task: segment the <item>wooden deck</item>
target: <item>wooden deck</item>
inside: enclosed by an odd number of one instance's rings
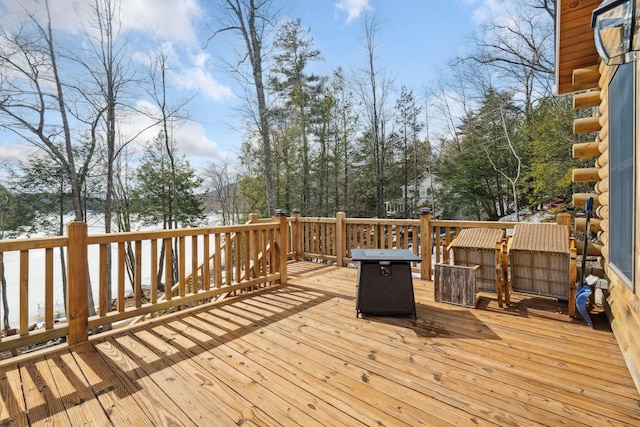
[[[565,305],[544,299],[513,295],[511,308],[499,309],[493,294],[484,296],[476,310],[433,302],[433,283],[416,280],[417,321],[410,317],[356,317],[354,298],[356,270],[306,263],[290,264],[288,286],[263,290],[146,323],[136,327],[99,336],[82,345],[20,359],[0,366],[1,411],[0,425],[113,425],[118,426],[161,425],[223,426],[228,425],[381,425],[529,425],[640,425],[640,398],[604,316],[595,316],[596,330],[592,330],[581,320],[570,321]]]

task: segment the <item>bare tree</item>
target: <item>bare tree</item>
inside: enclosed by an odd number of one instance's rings
[[[80,191],[80,185],[74,152],[74,146],[68,112],[70,108],[66,100],[65,85],[58,66],[59,56],[54,37],[48,0],[44,0],[46,14],[43,22],[36,14],[25,9],[26,19],[17,30],[0,29],[0,68],[3,74],[0,80],[0,125],[7,130],[16,134],[33,145],[41,149],[54,161],[62,166],[71,186],[72,202],[76,221],[83,221],[83,215]]]
[[[364,23],[365,35],[364,46],[366,53],[366,67],[360,70],[362,78],[358,77],[354,79],[355,92],[360,99],[364,109],[366,131],[368,135],[373,165],[376,190],[376,201],[377,215],[380,217],[384,216],[384,205],[388,158],[387,123],[389,116],[387,100],[391,87],[391,79],[387,77],[385,71],[378,68],[376,46],[376,36],[378,32],[378,26],[375,15],[366,15]]]
[[[531,0],[532,7],[535,9],[540,9],[545,11],[552,19],[555,27],[556,19],[556,8],[557,0]]]
[[[551,92],[552,79],[554,72],[554,41],[555,1],[539,0],[524,0],[515,4],[515,8],[509,11],[507,16],[495,18],[484,30],[482,38],[477,38],[476,43],[481,52],[470,55],[471,60],[482,64],[489,65],[500,72],[503,77],[518,84],[517,90],[524,94],[524,113],[529,113],[536,98],[536,92],[545,95]]]
[[[268,30],[273,28],[277,20],[278,13],[272,10],[273,0],[218,0],[219,9],[223,15],[219,19],[220,28],[214,31],[207,41],[208,43],[218,34],[225,32],[236,32],[243,42],[238,52],[237,62],[231,68],[241,77],[241,81],[252,84],[257,105],[257,112],[250,103],[248,106],[252,112],[252,117],[259,132],[261,140],[264,169],[264,175],[269,215],[274,215],[276,201],[275,194],[270,133],[269,113],[266,99],[263,74],[264,70],[265,58],[264,48],[267,43]],[[248,60],[250,65],[250,74],[244,73],[241,66]]]
[[[77,169],[76,149],[73,141],[69,113],[73,109],[67,98],[66,90],[72,90],[63,78],[59,61],[64,59],[55,41],[48,0],[44,0],[45,18],[40,18],[35,13],[25,10],[26,18],[16,31],[5,29],[0,30],[0,69],[4,69],[4,74],[0,80],[0,114],[1,126],[16,134],[36,147],[43,150],[50,159],[60,165],[70,185],[71,199],[76,221],[84,221],[81,191],[93,151],[89,150],[89,157],[85,159],[85,167]],[[95,310],[91,286],[88,286],[89,314],[94,316]],[[64,255],[61,251],[61,261],[64,269]],[[66,284],[62,290],[66,295]]]
[[[89,7],[90,18],[84,20],[84,30],[86,50],[74,55],[69,55],[86,73],[87,79],[81,84],[73,85],[79,97],[87,107],[85,112],[80,112],[75,115],[76,119],[86,124],[90,130],[90,139],[94,146],[100,141],[104,143],[104,163],[106,168],[104,216],[104,226],[106,234],[112,231],[115,184],[114,172],[115,164],[119,153],[131,140],[118,144],[118,134],[119,110],[127,110],[126,105],[120,100],[134,80],[133,72],[128,71],[128,61],[127,42],[121,38],[120,0],[94,0],[93,5]],[[112,263],[110,246],[107,246],[107,271],[106,304],[110,306],[112,298],[111,276]],[[79,6],[78,13],[80,17],[86,12]]]
[[[504,135],[504,139],[507,143],[507,146],[511,154],[516,159],[516,168],[514,176],[509,175],[494,162],[486,146],[483,146],[486,155],[494,170],[505,178],[510,184],[513,198],[514,208],[516,215],[516,221],[520,222],[517,184],[521,175],[521,169],[522,161],[509,134],[509,132],[506,121],[504,110],[500,107],[500,114]]]
[[[162,46],[156,55],[150,58],[150,72],[149,79],[151,86],[148,93],[158,109],[159,113],[155,120],[161,127],[162,131],[158,137],[163,145],[169,161],[170,178],[169,183],[169,203],[166,223],[164,224],[165,228],[171,229],[178,228],[178,219],[181,213],[178,201],[178,190],[176,173],[175,142],[172,137],[175,124],[188,119],[181,114],[189,99],[175,106],[170,105],[167,82],[169,67],[169,54]],[[174,273],[174,282],[177,282],[178,270],[178,239],[176,238],[174,243],[176,247],[172,254],[172,269]],[[163,270],[164,254],[166,249],[164,239],[161,248],[159,271]],[[173,283],[167,283],[169,288]],[[170,278],[165,278],[169,282]]]
[[[84,58],[74,58],[86,71],[90,79],[92,88],[80,88],[79,92],[89,101],[92,111],[92,139],[96,139],[99,127],[104,138],[106,154],[105,230],[106,233],[111,233],[114,178],[114,166],[117,148],[116,144],[117,112],[119,97],[124,87],[132,81],[131,77],[126,75],[125,67],[126,43],[119,44],[119,17],[120,5],[117,0],[95,0],[92,9],[92,19],[85,27],[85,35],[89,52]]]
[[[222,215],[223,225],[231,225],[239,222],[240,218],[240,200],[239,187],[235,175],[231,172],[229,163],[225,160],[224,162],[210,163],[205,170],[207,184],[211,185],[211,195],[215,204],[214,209]]]

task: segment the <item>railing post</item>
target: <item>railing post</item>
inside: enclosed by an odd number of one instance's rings
[[[568,213],[559,213],[556,217],[556,223],[559,225],[564,225],[568,227],[569,229],[569,234],[571,235],[572,218],[570,214]]]
[[[299,220],[300,216],[300,210],[295,208],[292,211],[292,215],[293,217],[291,230],[293,235],[292,236],[292,241],[294,256],[295,261],[299,261],[302,251],[300,226],[301,224]]]
[[[432,274],[432,242],[431,223],[432,215],[429,209],[425,208],[420,211],[420,230],[421,235],[420,240],[420,255],[422,259],[421,266],[421,279],[426,280],[431,280]]]
[[[275,215],[279,220],[279,243],[280,249],[279,253],[280,255],[279,260],[280,282],[281,285],[287,285],[287,264],[288,225],[288,220],[287,215],[285,211],[281,209],[277,209]]]
[[[71,345],[88,340],[88,265],[87,248],[88,244],[87,225],[83,222],[71,222],[67,227],[68,242],[67,265],[67,318],[69,326],[68,339],[68,344]]]
[[[259,218],[259,215],[256,213],[250,213],[248,217],[248,222],[249,224],[258,222]]]
[[[337,266],[342,268],[345,264],[344,260],[345,254],[345,240],[346,226],[343,220],[347,217],[345,212],[336,212],[336,223],[335,230],[336,250]]]

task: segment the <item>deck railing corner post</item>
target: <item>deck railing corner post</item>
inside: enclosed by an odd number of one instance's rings
[[[294,236],[291,236],[292,240],[294,256],[295,261],[299,261],[302,253],[301,232],[300,214],[300,210],[296,208],[292,209],[291,231]]]
[[[342,268],[345,264],[345,254],[346,250],[345,243],[346,225],[343,220],[347,217],[345,212],[336,212],[336,231],[335,229],[336,236],[336,250],[337,266]]]
[[[68,338],[68,344],[71,345],[88,340],[88,280],[89,276],[88,269],[88,237],[87,224],[83,222],[71,222],[67,227],[68,242],[67,263],[67,319],[69,327]]]
[[[572,218],[571,214],[567,213],[558,213],[556,217],[556,223],[559,225],[566,225],[569,229],[571,231],[572,222]]]
[[[279,221],[279,240],[278,244],[280,247],[279,255],[280,255],[279,263],[280,279],[280,285],[287,285],[287,273],[288,251],[288,243],[289,239],[288,232],[288,218],[286,212],[283,210],[277,210],[275,215]]]
[[[429,209],[425,208],[420,211],[420,255],[422,259],[421,266],[421,279],[426,280],[431,280],[432,274],[432,239],[431,226],[432,214]]]

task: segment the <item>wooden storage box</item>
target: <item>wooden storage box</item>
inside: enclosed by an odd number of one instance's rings
[[[511,271],[510,283],[512,292],[554,297],[563,300],[569,300],[571,276],[570,238],[568,226],[546,223],[523,223],[515,225],[513,238],[510,245],[508,254]]]
[[[445,302],[475,308],[478,298],[476,294],[477,273],[481,267],[477,265],[472,267],[444,264],[435,264],[435,270],[434,293],[434,300],[440,302]]]
[[[455,265],[472,267],[476,265],[480,266],[476,275],[477,291],[496,292],[496,243],[502,241],[505,236],[505,231],[501,229],[475,228],[468,229],[463,229],[449,246],[453,253],[453,260]]]

